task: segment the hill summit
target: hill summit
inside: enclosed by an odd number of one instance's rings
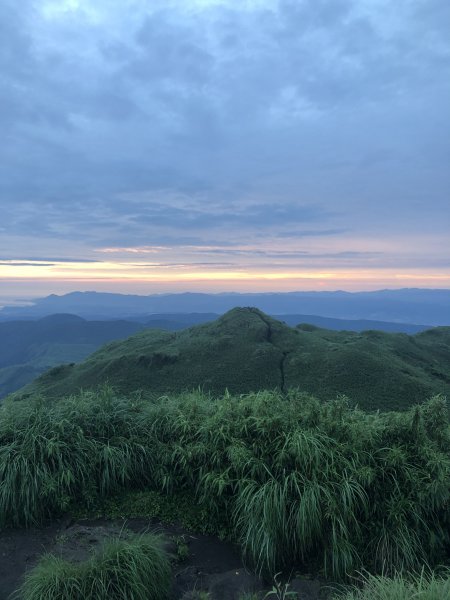
[[[300,325],[294,328],[272,318],[255,308],[234,308],[213,322],[176,332],[147,329],[125,340],[108,344],[77,365],[63,365],[52,369],[22,390],[22,395],[38,392],[53,397],[77,392],[80,388],[91,389],[107,381],[124,394],[139,390],[157,395],[200,387],[206,391],[242,393],[264,389],[278,389],[282,391],[295,387],[325,399],[344,393],[362,407],[392,409],[405,408],[434,394],[450,394],[450,328],[436,328],[412,336],[374,331],[357,332],[324,330],[310,325]]]

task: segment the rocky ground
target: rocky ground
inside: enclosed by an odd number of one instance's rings
[[[27,569],[31,568],[43,553],[53,553],[73,561],[83,560],[106,538],[126,534],[126,529],[139,534],[148,531],[162,532],[166,537],[169,550],[178,558],[174,563],[174,582],[171,600],[198,600],[205,598],[212,600],[239,600],[247,594],[260,592],[260,599],[273,588],[271,583],[265,582],[245,569],[237,548],[232,544],[210,536],[192,534],[176,526],[167,526],[144,519],[131,519],[126,521],[88,520],[73,521],[65,519],[40,528],[28,529],[11,529],[0,532],[0,600],[5,600],[18,588]],[[327,590],[317,579],[295,578],[290,582],[289,591],[296,593],[298,600],[316,600],[327,597]],[[199,592],[208,592],[210,596],[202,596]],[[276,594],[267,597],[277,599]],[[290,594],[289,599],[294,600],[295,596]]]

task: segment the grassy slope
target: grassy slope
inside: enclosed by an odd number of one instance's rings
[[[89,322],[72,315],[54,315],[37,321],[25,321],[0,323],[0,398],[1,398],[25,385],[45,371],[54,366],[64,363],[78,362],[83,360],[105,343],[115,339],[122,339],[140,330],[143,326],[137,323],[123,321],[103,322]]]
[[[127,393],[140,389],[157,394],[180,391],[199,387],[221,394],[226,388],[235,394],[262,389],[283,389],[298,387],[323,399],[344,393],[363,407],[374,408],[404,408],[436,393],[448,394],[450,390],[450,328],[438,328],[412,336],[369,331],[360,333],[323,330],[309,325],[291,328],[255,309],[234,309],[214,322],[177,332],[150,330],[143,331],[122,342],[115,342],[103,347],[81,365],[57,367],[42,376],[31,386],[24,389],[24,393],[39,391],[52,397],[94,387],[106,381]]]
[[[80,362],[85,359],[99,347],[99,343],[84,344],[80,343],[37,343],[33,344],[27,348],[27,353],[28,359],[26,362],[7,366],[0,368],[0,399],[26,385],[51,367],[56,366],[62,363],[71,363]]]

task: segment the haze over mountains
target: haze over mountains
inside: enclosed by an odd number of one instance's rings
[[[226,293],[217,294],[195,293],[163,294],[144,296],[91,292],[75,292],[61,296],[53,295],[35,300],[32,305],[23,307],[5,307],[0,312],[0,320],[37,318],[57,313],[70,313],[89,319],[142,318],[155,313],[213,313],[220,314],[239,306],[254,306],[269,314],[278,315],[296,314],[311,315],[350,320],[369,320],[428,325],[429,326],[450,325],[450,290],[442,289],[401,289],[351,293],[342,291],[320,292],[254,293],[250,294]]]
[[[110,383],[119,391],[128,394],[139,390],[156,395],[199,388],[220,394],[227,389],[235,394],[264,389],[278,389],[284,392],[294,387],[310,393],[321,399],[329,399],[343,393],[364,408],[402,409],[436,394],[450,394],[450,328],[436,328],[412,336],[371,331],[361,333],[318,329],[311,325],[304,325],[294,328],[275,320],[254,308],[238,308],[228,312],[216,321],[177,332],[147,329],[123,341],[113,342],[100,349],[79,365],[63,365],[50,370],[18,394],[22,396],[35,392],[54,397],[75,393],[81,389],[94,389],[105,383]]]

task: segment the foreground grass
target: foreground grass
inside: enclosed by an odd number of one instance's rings
[[[22,600],[124,600],[162,600],[168,597],[171,578],[171,569],[169,559],[162,546],[161,538],[150,533],[130,540],[113,540],[106,542],[99,552],[83,563],[73,563],[52,555],[44,556],[36,566],[28,572],[21,588],[16,594],[16,598]]]
[[[180,495],[193,500],[208,517],[208,527],[218,533],[228,520],[249,565],[268,574],[308,563],[333,578],[342,578],[363,568],[375,573],[420,569],[425,562],[431,565],[448,560],[450,520],[450,442],[448,409],[443,398],[436,398],[405,413],[370,414],[349,408],[344,398],[326,404],[294,391],[286,396],[268,392],[215,400],[197,393],[145,402],[137,397],[121,398],[106,387],[97,393],[86,393],[54,403],[40,400],[6,403],[0,410],[0,525],[30,525],[67,510],[73,504],[89,509],[128,489],[156,491],[169,497]]]
[[[450,571],[441,576],[432,575],[426,576],[423,572],[419,575],[406,578],[398,574],[393,578],[369,576],[365,578],[363,587],[350,592],[342,596],[338,596],[336,600],[446,600],[450,599]]]

